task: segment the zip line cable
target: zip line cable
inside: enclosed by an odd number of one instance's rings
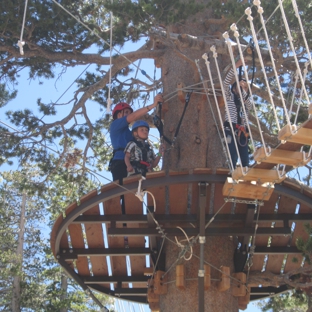
[[[109,76],[108,92],[107,107],[106,113],[109,114],[111,111],[111,106],[112,102],[111,97],[110,98],[111,93],[112,69],[112,43],[113,41],[112,37],[113,31],[112,33],[113,27],[113,14],[114,13],[110,12],[110,59]],[[113,0],[111,0],[111,3],[113,3]]]
[[[77,17],[70,12],[63,6],[55,0],[52,0],[53,2],[61,8],[68,14],[72,17],[79,23],[83,26],[90,31],[90,33],[94,35],[99,39],[105,43],[110,47],[111,47],[111,44],[107,42],[107,41],[97,34],[97,32],[93,30],[88,26],[84,23]],[[123,54],[120,53],[116,48],[112,47],[112,51],[113,49],[119,55],[129,62],[129,64],[130,64],[137,68],[138,66]],[[147,77],[149,80],[153,81],[153,79],[143,70],[139,69],[143,75]]]

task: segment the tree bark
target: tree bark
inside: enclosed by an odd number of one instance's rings
[[[20,302],[21,296],[21,276],[22,272],[23,256],[23,248],[24,240],[25,226],[26,204],[26,194],[24,193],[23,192],[22,199],[19,228],[18,239],[16,254],[16,258],[17,260],[15,264],[15,265],[20,266],[20,270],[17,271],[20,273],[16,275],[13,280],[12,303],[12,312],[20,312],[21,310]]]
[[[62,271],[61,280],[61,286],[62,294],[60,299],[61,299],[62,302],[65,298],[66,300],[67,295],[68,279],[65,273],[65,272]],[[69,310],[65,307],[61,308],[60,312],[66,312]]]
[[[204,301],[205,311],[216,311],[221,312],[238,311],[238,302],[237,297],[232,296],[231,289],[222,292],[217,290],[217,284],[221,278],[221,273],[217,270],[222,266],[229,266],[232,273],[234,270],[233,257],[235,246],[233,242],[227,237],[206,237],[206,241],[204,249],[204,257],[205,263],[211,264],[210,272],[211,276],[211,285],[209,289],[204,291]],[[199,260],[197,256],[200,254],[198,244],[193,246],[193,257],[188,261],[184,260],[183,258],[179,260],[178,264],[185,264],[185,289],[179,289],[176,285],[176,266],[174,265],[167,275],[167,280],[168,290],[166,295],[160,295],[160,311],[165,312],[177,312],[188,311],[197,312],[199,299],[198,280]],[[167,244],[166,251],[166,266],[167,270],[175,263],[178,258],[181,249],[173,244]],[[186,253],[185,257],[188,258],[190,254]],[[181,237],[178,239],[185,239],[185,237]]]

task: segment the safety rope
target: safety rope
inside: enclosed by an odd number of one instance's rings
[[[234,32],[234,36],[236,39],[240,57],[243,65],[241,68],[244,68],[245,79],[248,83],[248,78],[246,66],[241,47],[241,45],[238,38],[239,38],[239,32],[238,32],[236,24],[232,24],[230,29]],[[251,141],[253,148],[254,151],[255,149],[255,144],[253,139],[252,132],[250,126],[248,114],[247,115],[245,105],[242,105],[243,110],[246,118],[247,120],[247,128],[248,128]],[[247,83],[248,86],[248,90],[247,94],[252,104],[254,103],[252,96],[252,84],[253,82],[250,84]],[[244,103],[243,98],[241,91],[241,88],[238,88],[240,96],[241,102],[242,103]],[[256,119],[257,117],[257,112],[254,105],[253,105],[255,114]],[[237,75],[235,75],[237,85],[239,85],[239,80],[237,80]],[[259,132],[261,132],[261,127],[259,127]],[[233,70],[235,67],[235,63],[234,61],[234,65]],[[232,54],[233,58],[234,58],[233,52]],[[233,63],[233,59],[231,59],[232,61],[232,65]],[[254,72],[254,67],[253,69],[253,74]],[[260,124],[257,125],[260,126]]]
[[[296,0],[292,0],[292,4],[295,12],[295,16],[297,17],[299,25],[300,25],[301,33],[301,34],[303,38],[306,49],[306,53],[309,59],[311,67],[312,69],[312,60],[311,55],[307,41],[301,19],[298,8]]]
[[[259,13],[261,22],[263,29],[267,46],[271,61],[273,70],[280,96],[284,110],[286,119],[288,125],[290,125],[290,119],[287,110],[285,102],[278,75],[275,64],[274,56],[273,56],[269,38],[265,24],[263,16],[264,9],[260,6],[261,2],[259,0],[255,0],[254,3],[258,8],[257,12]]]
[[[25,24],[27,8],[28,0],[25,0],[25,4],[23,18],[22,27],[21,31],[20,40],[18,40],[18,45],[20,50],[20,54],[23,55],[24,55],[24,53],[23,46],[25,45],[25,41],[23,41],[23,36]]]
[[[296,88],[298,81],[299,77],[298,70],[296,70],[294,85],[293,90],[292,98],[288,113],[290,116],[292,113],[293,107],[295,99],[296,92]]]
[[[258,115],[254,100],[253,99],[252,87],[254,75],[255,68],[254,59],[254,46],[252,47],[253,51],[253,76],[250,84],[248,84],[248,95],[250,98],[254,113],[254,116],[256,120],[262,145],[264,148],[265,153],[266,157],[270,155],[271,151],[271,149],[266,146],[266,144],[261,127],[260,121]],[[243,55],[243,53],[239,40],[238,41],[239,34],[237,30],[236,24],[232,24],[230,29],[234,32],[234,36],[236,37],[237,44],[239,51],[239,55],[245,69],[244,71],[245,73],[245,78],[247,82],[249,80],[248,79],[245,62]],[[252,132],[249,124],[248,122],[248,126],[252,141],[253,150],[255,151],[255,144],[252,138]]]
[[[113,37],[112,39],[113,33],[113,13],[114,12],[110,11],[110,52],[109,77],[108,90],[107,106],[106,113],[109,114],[111,113],[111,107],[112,101],[110,96],[111,94],[112,71],[112,55]],[[113,3],[113,0],[111,0],[111,3]]]
[[[227,103],[225,92],[223,84],[223,80],[222,80],[218,63],[217,58],[217,54],[215,48],[215,46],[213,46],[209,49],[213,52],[213,56],[215,63],[220,83],[222,95],[225,102],[225,109],[230,119],[230,114]],[[231,172],[235,171],[234,170],[234,165],[230,156],[229,148],[226,149],[228,149],[229,161]],[[230,125],[232,133],[234,133],[232,122],[230,122]],[[237,140],[234,140],[234,143],[235,145],[237,151],[238,149],[236,141]],[[225,132],[224,135],[224,136],[226,140]],[[226,145],[228,145],[227,143]]]
[[[272,96],[271,91],[269,84],[269,80],[266,74],[265,68],[261,54],[261,53],[257,37],[253,23],[253,18],[251,15],[251,10],[252,9],[248,8],[245,10],[245,14],[248,15],[248,21],[249,19],[252,34],[253,40],[254,41],[258,56],[265,82],[267,90],[270,100],[270,104],[271,104],[275,119],[276,125],[278,129],[279,132],[280,130],[280,126],[276,110]]]
[[[308,68],[309,62],[306,62],[305,65],[303,72],[304,72],[303,78],[304,82],[304,84],[302,84],[300,92],[300,96],[298,102],[295,118],[294,123],[295,126],[297,123],[298,115],[299,117],[300,104],[302,100],[303,92],[303,87],[305,84],[306,79],[308,71],[307,66]]]
[[[296,68],[297,68],[300,80],[307,102],[308,104],[309,102],[309,97],[307,93],[307,91],[305,87],[303,78],[299,64],[296,52],[293,44],[293,40],[292,35],[291,35],[289,26],[285,13],[283,6],[283,4],[281,0],[278,0],[280,7],[280,9],[284,23],[291,49],[293,53],[294,60],[296,64]]]
[[[197,61],[196,63],[201,79],[203,83],[204,89],[206,92],[206,96],[209,101],[210,106],[211,110],[216,126],[219,138],[222,143],[222,140],[225,144],[222,144],[223,153],[225,154],[227,161],[230,170],[234,170],[232,169],[230,163],[232,162],[230,161],[231,157],[228,144],[226,144],[226,139],[225,131],[223,125],[223,121],[218,102],[217,98],[210,68],[210,62],[209,62],[207,54],[206,53],[202,55],[202,57],[205,61],[206,66],[211,84],[212,89],[218,115],[220,124],[222,131],[223,135],[223,139],[222,137],[218,125],[208,94],[207,85],[203,80],[203,76],[202,75]],[[215,47],[213,46],[211,50],[214,53],[216,53]]]

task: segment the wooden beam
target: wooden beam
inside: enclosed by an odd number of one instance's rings
[[[184,264],[181,264],[176,266],[176,287],[182,290],[185,290],[185,268]]]
[[[223,266],[222,265],[220,269],[221,271],[221,275],[220,277],[221,279],[222,280],[217,283],[217,289],[219,292],[223,292],[229,289],[230,287],[230,267]]]
[[[204,289],[207,290],[210,288],[211,284],[211,277],[210,272],[211,270],[209,265],[205,264],[204,267],[205,272],[204,281]]]
[[[246,295],[246,274],[242,272],[237,272],[239,273],[233,273],[232,276],[233,277],[232,286],[231,291],[232,289],[232,295],[236,297],[242,297]]]
[[[168,288],[166,283],[167,281],[167,275],[163,276],[165,273],[164,271],[159,271],[161,270],[157,271],[156,272],[154,276],[154,290],[155,294],[161,295],[165,295],[167,292],[167,288]]]
[[[254,235],[254,227],[247,228],[243,227],[226,227],[212,228],[209,227],[205,229],[205,236],[232,236],[236,235],[240,236],[247,235]],[[115,228],[117,229],[110,228],[108,231],[108,236],[148,236],[150,235],[159,236],[163,235],[156,229],[144,228],[133,229],[125,228]],[[262,227],[257,229],[257,235],[289,235],[291,232],[289,227],[278,227],[274,228],[270,227]],[[163,228],[165,232],[168,236],[178,236],[182,232],[176,228]],[[196,236],[198,233],[198,228],[184,228],[185,233],[189,236]]]

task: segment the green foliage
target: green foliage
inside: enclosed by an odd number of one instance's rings
[[[5,84],[1,84],[0,82],[0,108],[6,105],[8,102],[16,97],[17,92],[16,90],[10,93],[8,90],[6,90]]]
[[[307,311],[307,299],[305,295],[301,292],[297,291],[290,291],[277,296],[272,297],[267,300],[263,301],[258,302],[259,309],[260,307],[263,312],[267,311],[274,312],[303,312]]]
[[[312,235],[311,237],[312,232],[312,228],[310,224],[308,223],[304,225],[305,231],[307,232],[308,236],[308,237],[306,240],[302,237],[298,237],[296,241],[296,245],[297,247],[302,253],[304,261],[309,265],[311,265],[312,245]],[[294,261],[298,261],[295,257]]]
[[[90,312],[99,311],[99,307],[77,286],[75,282],[67,277],[55,260],[52,254],[47,236],[48,229],[45,225],[54,223],[54,218],[59,215],[68,204],[76,200],[96,186],[92,181],[83,178],[77,179],[71,177],[67,170],[59,170],[57,175],[47,183],[42,184],[38,183],[40,172],[35,168],[28,167],[19,171],[5,172],[1,173],[0,194],[0,288],[1,295],[0,311],[11,311],[12,285],[14,277],[19,276],[21,280],[21,309],[26,311],[42,311],[59,312],[63,307],[68,311],[85,311]],[[16,256],[17,236],[20,231],[19,225],[20,215],[21,197],[22,193],[27,194],[26,207],[26,217],[23,255],[22,259]],[[97,297],[102,303],[110,305],[111,303],[106,296],[101,295]],[[69,285],[64,289],[64,281]]]

